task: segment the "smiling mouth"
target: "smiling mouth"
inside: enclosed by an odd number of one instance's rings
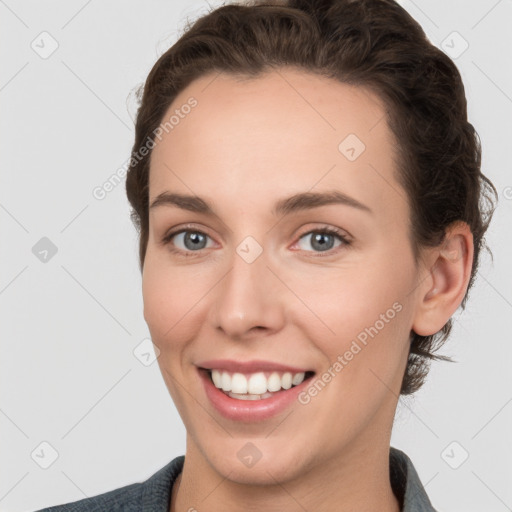
[[[270,398],[276,395],[301,384],[305,381],[311,379],[316,373],[311,371],[296,373],[278,371],[266,372],[262,371],[245,374],[234,372],[228,372],[223,370],[209,369],[202,368],[201,371],[206,372],[209,379],[215,387],[231,398],[242,400],[260,400]]]

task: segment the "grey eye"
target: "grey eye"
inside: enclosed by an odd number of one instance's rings
[[[310,238],[310,244],[316,252],[322,252],[330,250],[334,247],[335,242],[336,238],[340,241],[340,245],[342,241],[340,236],[336,234],[331,233],[322,231],[313,231],[304,235],[300,238],[299,243],[300,248],[304,250],[309,250],[301,246],[301,240]]]
[[[184,249],[193,251],[196,250],[200,250],[206,248],[207,240],[209,237],[203,233],[196,231],[183,231],[172,236],[175,240],[175,246],[176,244],[176,240],[182,239],[181,243],[184,245]]]

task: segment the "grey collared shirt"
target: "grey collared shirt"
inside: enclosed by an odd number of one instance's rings
[[[185,456],[181,455],[175,458],[145,481],[128,485],[96,496],[65,504],[42,509],[36,512],[104,512],[108,511],[129,512],[168,512],[170,504],[171,490],[176,479],[183,467]],[[401,512],[437,512],[432,506],[412,462],[405,453],[393,447],[390,447],[390,477],[392,488],[401,505]]]
[[[400,502],[401,512],[437,512],[432,505],[428,497],[410,458],[403,452],[393,447],[390,447],[390,475],[391,485],[394,493]]]

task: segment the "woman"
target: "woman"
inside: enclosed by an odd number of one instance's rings
[[[150,330],[162,375],[187,430],[187,450],[146,481],[49,510],[233,511],[240,510],[434,511],[408,455],[390,446],[391,431],[398,398],[421,388],[436,350],[450,333],[452,315],[468,299],[493,208],[484,211],[480,200],[497,191],[480,170],[480,147],[474,127],[468,122],[463,84],[454,63],[428,41],[419,25],[392,0],[282,1],[223,6],[198,19],[155,64],[144,85],[126,189],[140,237],[140,266],[143,278],[144,317]]]

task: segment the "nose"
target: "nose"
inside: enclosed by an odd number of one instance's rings
[[[231,267],[216,287],[212,298],[209,317],[211,324],[218,330],[222,331],[227,337],[238,340],[274,333],[280,330],[284,326],[286,293],[282,283],[276,276],[276,271],[270,268],[264,251],[257,259],[251,262],[247,261],[236,252],[233,254]]]

